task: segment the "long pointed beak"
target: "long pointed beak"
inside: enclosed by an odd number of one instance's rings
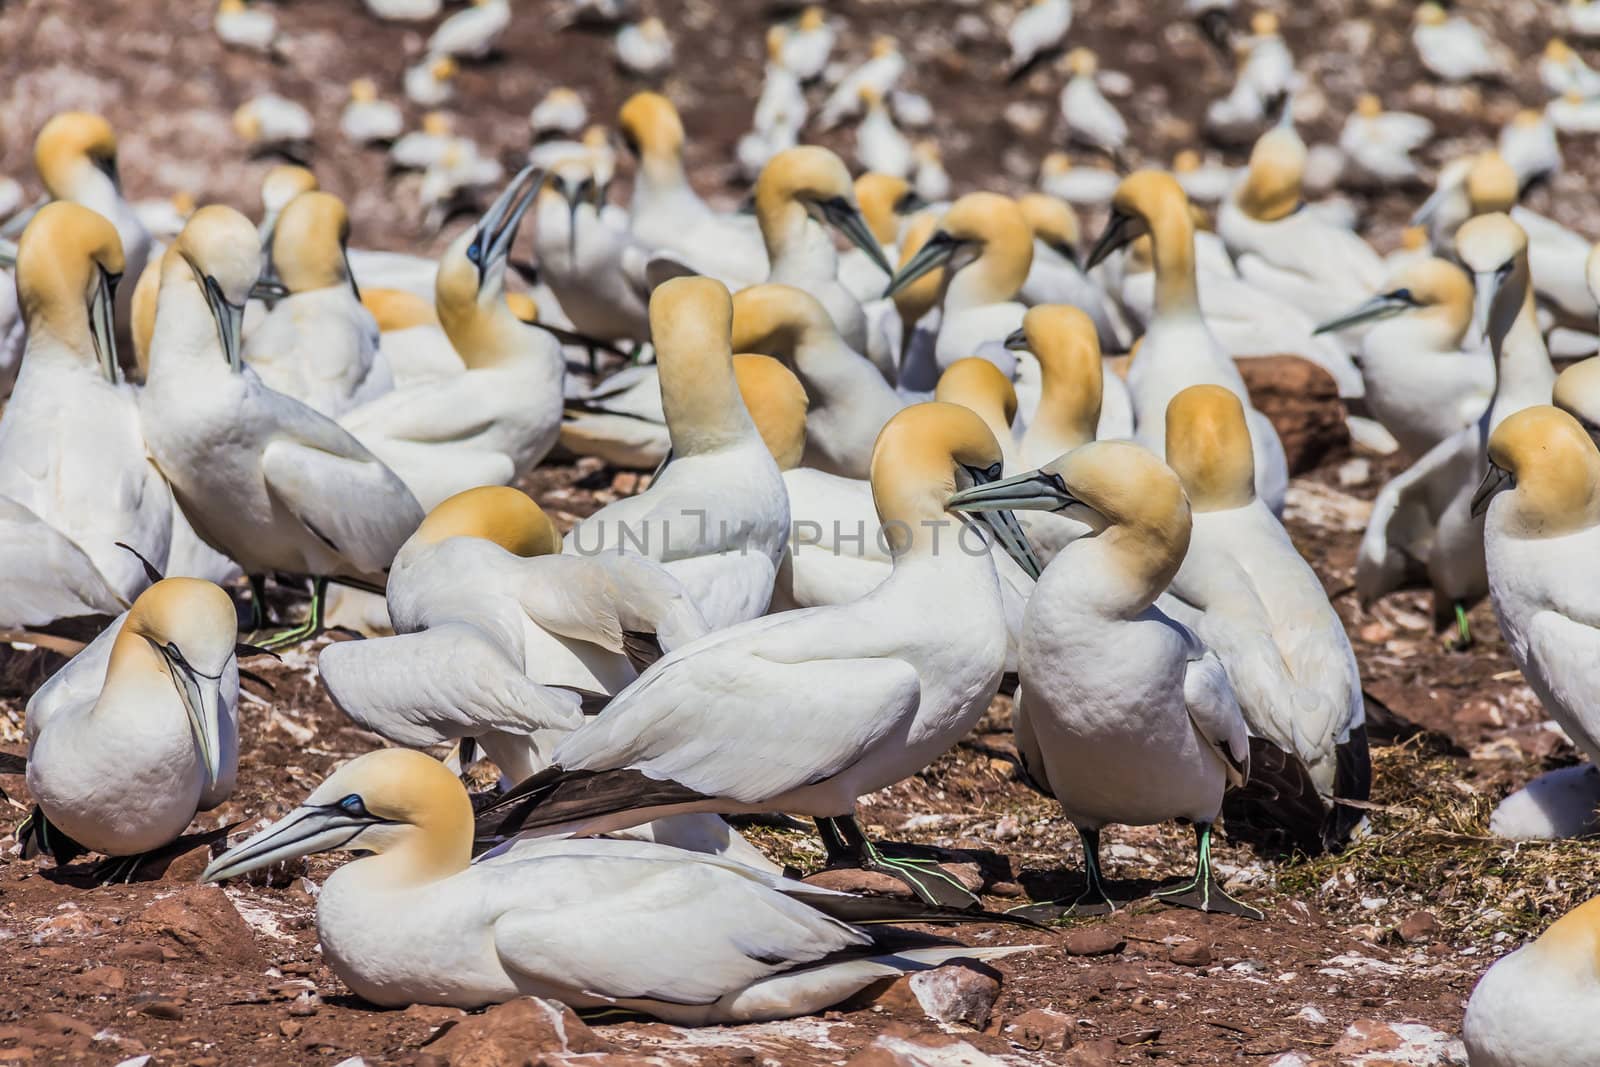
[[[1470,509],[1472,517],[1482,516],[1487,510],[1494,495],[1503,488],[1514,487],[1515,483],[1511,473],[1491,462],[1485,476],[1472,497]]]
[[[1335,332],[1394,315],[1409,309],[1412,305],[1384,294],[1380,294],[1363,303],[1350,311],[1321,323],[1314,328],[1313,335]]]
[[[844,235],[853,245],[861,250],[887,275],[892,275],[894,270],[858,208],[841,197],[823,202],[819,205],[827,221]]]
[[[1409,226],[1426,226],[1436,216],[1446,200],[1460,186],[1456,185],[1449,185],[1436,188],[1416,210],[1409,220]]]
[[[1501,281],[1495,272],[1473,273],[1474,296],[1473,319],[1473,337],[1480,341],[1487,340],[1494,303]]]
[[[1038,580],[1042,572],[1042,567],[1015,515],[1010,510],[985,510],[975,517],[989,528],[1006,552],[1031,579]]]
[[[114,298],[117,279],[101,270],[101,276],[89,308],[91,335],[101,370],[107,381],[115,384],[118,379],[118,358],[113,318]]]
[[[220,343],[231,370],[236,373],[242,370],[242,326],[245,309],[243,305],[234,305],[227,300],[216,281],[208,276],[203,281],[206,297],[217,325]]]
[[[1137,235],[1134,231],[1132,217],[1120,211],[1113,211],[1106,227],[1091,250],[1083,268],[1086,272],[1097,266],[1113,253],[1129,244]]]
[[[976,512],[1022,510],[1058,511],[1077,502],[1059,475],[1043,470],[1036,470],[1019,475],[973,486],[955,493],[946,504],[949,509],[961,512]]]
[[[478,248],[480,279],[487,275],[491,266],[508,256],[522,217],[532,203],[545,178],[545,173],[538,165],[529,164],[516,174],[482,217],[474,243]]]
[[[189,722],[208,774],[208,783],[213,784],[219,780],[222,770],[220,677],[213,678],[182,665],[172,664],[174,680],[185,707]]]
[[[936,230],[924,245],[903,265],[898,273],[893,274],[883,294],[884,298],[890,297],[914,281],[933,270],[944,266],[954,255],[960,243],[942,230]]]
[[[50,196],[45,195],[13,215],[0,226],[0,238],[14,238],[21,234],[31,220],[40,210],[51,202]]]
[[[211,862],[201,874],[200,882],[214,882],[238,876],[284,860],[345,847],[365,829],[380,820],[349,814],[335,807],[303,805],[234,848],[228,850]]]
[[[271,303],[282,299],[289,295],[289,291],[281,282],[264,275],[251,288],[249,298]]]
[[[18,253],[18,245],[13,241],[0,236],[0,268],[11,268],[15,266]]]
[[[1005,337],[1003,345],[1008,351],[1031,351],[1025,329],[1020,328]]]

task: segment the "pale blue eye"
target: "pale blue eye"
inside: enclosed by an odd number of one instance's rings
[[[367,814],[363,800],[358,794],[351,794],[340,800],[337,806],[349,814],[357,816],[363,816]]]

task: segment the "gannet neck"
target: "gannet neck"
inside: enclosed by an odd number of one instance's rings
[[[1527,402],[1542,402],[1551,395],[1555,375],[1539,324],[1528,258],[1525,250],[1517,257],[1514,268],[1497,295],[1493,306],[1488,333],[1491,348],[1496,357],[1497,377],[1490,409],[1493,413],[1502,398],[1514,398],[1517,407]]]
[[[899,206],[911,192],[910,184],[903,178],[878,172],[867,172],[858,177],[854,183],[856,197],[869,228],[878,242],[885,247],[891,247],[898,242],[900,222]]]
[[[93,364],[97,356],[90,310],[108,278],[120,277],[125,265],[122,244],[113,225],[99,214],[72,202],[55,202],[44,207],[32,219],[19,239],[15,272],[16,286],[30,351],[57,352]]]
[[[1017,204],[1010,198],[990,193],[974,193],[963,197],[955,203],[940,224],[940,228],[962,242],[967,242],[977,249],[976,257],[963,264],[960,252],[947,270],[943,306],[947,314],[1014,301],[1026,280],[1032,264],[1033,232]]]
[[[778,153],[763,168],[754,190],[755,213],[765,243],[774,279],[833,278],[837,271],[837,255],[830,232],[812,215],[813,205],[842,200],[854,208],[854,190],[846,167],[833,152],[816,146],[800,146]]]
[[[1307,154],[1306,146],[1295,131],[1288,127],[1276,127],[1260,137],[1252,150],[1246,179],[1235,195],[1235,202],[1245,214],[1259,221],[1277,221],[1291,214],[1299,207],[1302,197],[1301,189]]]
[[[1155,277],[1154,317],[1164,319],[1200,317],[1195,256],[1195,227],[1186,201],[1169,201],[1162,201],[1156,214],[1148,220]]]
[[[407,543],[433,545],[454,537],[473,537],[488,541],[519,557],[532,557],[560,552],[562,543],[560,533],[543,509],[522,491],[508,486],[486,486],[466,490],[443,501],[430,512]]]
[[[76,201],[103,211],[104,206],[121,201],[116,179],[116,139],[110,124],[101,116],[86,112],[66,112],[54,116],[40,131],[35,141],[34,160],[41,180],[52,199]]]
[[[1466,177],[1465,186],[1472,215],[1510,212],[1518,200],[1519,183],[1516,173],[1499,153],[1491,150],[1481,154],[1473,160]]]
[[[228,373],[229,367],[206,296],[193,270],[173,246],[163,255],[160,268],[160,284],[149,358],[152,379],[168,369],[176,371],[181,368],[187,374],[197,371]]]
[[[139,696],[165,698],[175,693],[168,663],[146,637],[125,626],[113,642],[100,699],[93,706],[90,715],[127,715],[153,706],[160,707],[162,701],[140,700]]]
[[[649,308],[652,338],[656,347],[663,410],[676,457],[710,454],[760,439],[740,396],[733,370],[731,345],[732,305],[725,286],[704,276],[672,279],[653,290]]]
[[[314,191],[302,194],[291,201],[279,218],[272,237],[272,260],[280,281],[292,293],[350,285],[345,249],[349,240],[350,224],[344,204],[339,198],[324,192]]]
[[[435,309],[441,326],[468,369],[492,368],[517,360],[533,350],[537,342],[528,332],[529,328],[516,318],[503,297],[503,262],[494,264],[480,285],[477,268],[467,258],[467,249],[474,239],[476,229],[469,229],[455,240],[441,259],[435,285]]]
[[[1104,376],[1102,357],[1095,324],[1083,310],[1067,305],[1040,305],[1026,312],[1023,328],[1028,348],[1040,362],[1041,378],[1040,399],[1030,428],[1037,427],[1064,452],[1095,439],[1103,400]]]
[[[1011,382],[992,361],[978,357],[968,357],[951,363],[936,383],[935,401],[965,406],[976,413],[999,441],[1008,440],[1012,435],[1011,425],[1017,410],[1017,396]]]
[[[762,354],[741,353],[733,356],[734,373],[744,403],[757,430],[781,472],[799,467],[805,451],[808,397],[796,375],[776,359]]]
[[[1581,981],[1592,983],[1596,974],[1600,972],[1600,897],[1595,897],[1573,909],[1550,926],[1527,950],[1540,958],[1541,970],[1545,967],[1557,968]]]
[[[1181,482],[1194,512],[1225,511],[1245,506],[1255,499],[1253,448],[1241,401],[1231,391],[1216,385],[1196,385],[1181,391],[1169,404],[1166,415],[1166,458]]]
[[[685,135],[681,120],[674,105],[665,97],[653,92],[642,92],[631,97],[619,111],[618,121],[621,134],[638,155],[639,171],[635,193],[636,205],[670,201],[685,194],[694,196],[687,179],[682,158]]]
[[[957,541],[961,527],[945,507],[957,488],[956,470],[959,465],[985,471],[999,467],[1003,457],[994,435],[975,413],[962,406],[935,401],[906,408],[886,423],[875,444],[870,467],[871,488],[881,528],[897,569],[903,561],[968,556]]]

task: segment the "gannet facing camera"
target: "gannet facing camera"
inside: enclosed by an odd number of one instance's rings
[[[1154,605],[1183,562],[1190,540],[1191,512],[1178,476],[1148,450],[1127,442],[1093,442],[1067,453],[1039,470],[963,490],[950,501],[961,512],[1013,508],[1059,512],[1086,523],[1094,532],[1067,545],[1046,569],[1026,611],[1019,663],[1020,692],[1014,708],[1014,730],[1024,769],[1031,779],[1057,799],[1083,839],[1087,888],[1071,905],[1048,901],[1023,911],[1031,917],[1102,913],[1114,907],[1099,875],[1099,835],[1106,824],[1145,825],[1181,818],[1195,825],[1198,862],[1193,882],[1154,895],[1168,903],[1260,919],[1262,913],[1229,897],[1210,870],[1210,837],[1227,787],[1244,785],[1251,766],[1246,724],[1223,666],[1192,632]]]
[[[145,855],[177,839],[198,812],[220,805],[232,792],[238,760],[236,618],[232,601],[220,587],[198,579],[175,578],[159,581],[140,595],[124,617],[74,659],[29,702],[26,730],[29,746],[27,784],[37,806],[20,834],[24,857],[46,851],[62,865],[86,848],[114,858],[99,869],[102,876],[130,879]]]
[[[1067,68],[1071,76],[1060,94],[1059,106],[1066,123],[1068,138],[1115,155],[1127,142],[1128,130],[1127,123],[1115,106],[1104,97],[1095,80],[1098,69],[1098,59],[1093,51],[1079,46],[1067,55]]]
[[[471,6],[452,15],[440,23],[428,40],[427,53],[433,56],[452,56],[471,59],[480,59],[490,55],[498,38],[511,22],[511,8],[509,0],[473,0]]]
[[[661,73],[671,67],[674,55],[674,44],[660,18],[650,17],[619,30],[615,40],[615,53],[617,62],[624,70],[642,77],[650,77]]]
[[[360,78],[351,82],[349,89],[349,100],[341,112],[339,123],[341,133],[352,142],[362,145],[394,141],[403,132],[403,116],[399,107],[392,102],[379,99],[376,85],[370,78]]]
[[[220,0],[213,21],[213,27],[219,39],[228,46],[269,54],[273,53],[278,34],[275,16],[269,11],[247,6],[245,0]]]
[[[31,219],[19,242],[15,282],[27,332],[25,352],[16,384],[0,419],[0,493],[82,550],[116,596],[125,604],[149,584],[143,563],[116,542],[128,544],[159,570],[167,566],[172,533],[172,498],[158,471],[149,463],[135,392],[120,380],[113,322],[113,297],[126,265],[116,230],[106,218],[76,203],[59,201],[45,206]],[[22,603],[5,601],[21,589],[0,589],[0,616],[10,616]],[[37,531],[42,549],[56,540],[44,531]],[[93,583],[86,573],[75,580]]]
[[[460,70],[456,60],[450,56],[438,56],[426,55],[419,62],[407,68],[403,77],[403,88],[408,99],[421,107],[436,108],[448,102],[454,95],[454,80]]]
[[[557,999],[576,1008],[620,1008],[687,1025],[781,1019],[821,1011],[875,981],[957,957],[995,958],[1023,950],[1017,947],[970,948],[873,924],[891,921],[1004,921],[983,913],[970,915],[827,891],[720,859],[644,842],[593,840],[524,843],[472,864],[473,810],[464,787],[447,768],[422,753],[395,749],[366,753],[336,771],[289,815],[216,859],[202,878],[219,881],[292,857],[336,849],[367,852],[330,875],[318,897],[317,922],[322,951],[338,977],[362,998],[385,1007],[427,1003],[474,1008],[532,994]]]
[[[1600,948],[1600,898],[1592,898],[1561,917],[1537,938],[1497,960],[1478,981],[1466,1005],[1462,1034],[1471,1067],[1585,1067],[1600,1060],[1600,1035],[1588,1010],[1600,993],[1600,980],[1596,968],[1596,955]]]
[[[530,128],[535,141],[554,134],[574,136],[581,132],[588,121],[588,111],[581,96],[573,89],[563,86],[559,86],[551,89],[530,112],[529,119]]]
[[[229,208],[213,205],[197,211],[164,258],[149,378],[139,402],[150,452],[202,541],[236,560],[253,581],[256,626],[263,624],[262,579],[269,571],[314,576],[315,593],[306,624],[274,636],[272,644],[288,643],[316,632],[327,581],[338,576],[380,588],[393,555],[422,519],[422,510],[398,477],[334,422],[244,372],[240,331],[245,303],[259,275],[259,236],[246,217]]]
[[[895,560],[892,575],[864,597],[848,604],[791,611],[729,627],[668,654],[556,748],[553,767],[519,785],[479,817],[480,837],[573,832],[601,833],[676,812],[787,810],[816,817],[832,864],[875,868],[905,882],[924,899],[971,907],[973,897],[928,860],[891,856],[867,841],[852,817],[857,797],[918,772],[967,732],[986,708],[1004,672],[1007,640],[1004,609],[987,539],[946,513],[946,502],[961,488],[987,483],[1001,474],[1001,450],[978,415],[956,405],[929,403],[897,413],[880,435],[872,466],[872,488],[882,533]],[[986,525],[1031,576],[1038,570],[1020,529],[1008,513],[985,516]]]

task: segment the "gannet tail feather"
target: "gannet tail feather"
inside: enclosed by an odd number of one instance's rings
[[[16,835],[21,847],[21,854],[24,859],[32,859],[42,854],[51,856],[58,866],[64,866],[90,851],[50,823],[40,807],[35,806],[29,816],[16,830]]]
[[[650,819],[661,816],[661,809],[692,804],[710,799],[704,794],[667,779],[655,779],[629,767],[610,770],[569,770],[553,765],[529,777],[502,795],[495,803],[476,814],[475,839],[484,845],[523,833],[602,818],[636,810],[651,809]]]
[[[1273,854],[1303,853],[1313,857],[1325,851],[1324,828],[1328,813],[1305,765],[1294,755],[1265,738],[1249,737],[1251,774],[1245,786],[1228,791],[1224,797],[1223,814],[1227,836]]]

